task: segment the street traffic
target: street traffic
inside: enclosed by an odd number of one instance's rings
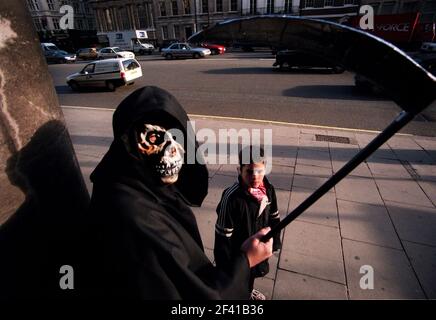
[[[356,90],[354,74],[349,72],[334,74],[329,70],[296,69],[282,72],[272,66],[276,58],[267,50],[247,53],[241,52],[228,52],[223,55],[209,56],[204,59],[186,59],[168,60],[157,54],[136,57],[141,65],[143,76],[135,81],[134,85],[121,87],[115,92],[110,92],[104,88],[84,90],[76,93],[66,84],[66,77],[83,69],[87,62],[77,60],[75,64],[48,65],[61,105],[103,108],[115,108],[131,91],[146,85],[156,85],[173,93],[190,114],[232,117],[322,126],[367,130],[382,130],[395,116],[400,110],[397,105],[386,97]],[[402,133],[436,136],[436,106],[432,105],[404,129]]]

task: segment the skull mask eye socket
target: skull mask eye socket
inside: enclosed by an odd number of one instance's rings
[[[159,145],[165,142],[165,132],[161,131],[151,131],[153,132],[148,132],[146,135],[146,141],[154,145]]]

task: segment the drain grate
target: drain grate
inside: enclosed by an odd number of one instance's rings
[[[321,135],[317,134],[315,135],[316,141],[324,141],[329,142],[346,144],[350,144],[350,139],[347,137],[336,136],[326,135]]]

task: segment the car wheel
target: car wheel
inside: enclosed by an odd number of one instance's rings
[[[140,49],[142,50],[139,50],[139,54],[142,55],[145,53],[144,50]]]
[[[79,91],[80,89],[80,88],[79,84],[75,81],[71,81],[68,83],[70,87],[73,91]]]
[[[151,55],[152,53],[152,51],[150,51],[149,50],[148,55]]]
[[[107,81],[106,83],[106,87],[109,91],[114,92],[116,90],[116,86],[114,82],[112,81]]]
[[[173,59],[173,55],[169,53],[168,52],[165,56],[166,59],[169,60]]]
[[[193,56],[193,58],[198,59],[202,56],[198,53],[194,53]]]

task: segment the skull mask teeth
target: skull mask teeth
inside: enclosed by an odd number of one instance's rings
[[[176,182],[178,178],[178,174],[182,166],[184,150],[180,144],[174,140],[172,134],[163,128],[157,125],[145,124],[144,129],[139,132],[139,140],[138,147],[140,152],[147,155],[151,161],[155,172],[160,178],[163,183],[168,184]]]

